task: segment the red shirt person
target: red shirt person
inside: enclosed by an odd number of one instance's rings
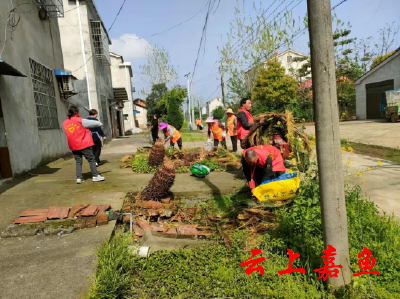
[[[241,100],[240,105],[241,103],[241,108],[238,113],[237,116],[237,127],[238,139],[241,141],[247,136],[249,131],[254,125],[254,121],[252,116],[250,112],[248,111],[252,108],[251,99],[249,98],[245,98]],[[242,146],[242,141],[241,144]]]
[[[268,180],[276,178],[285,173],[286,169],[284,165],[282,156],[280,151],[275,147],[271,145],[261,145],[259,146],[252,147],[243,151],[242,164],[244,174],[247,180],[252,191],[257,186]]]
[[[75,106],[71,106],[68,111],[68,118],[63,123],[63,128],[68,140],[68,145],[74,156],[76,163],[77,184],[83,183],[82,166],[83,161],[82,157],[84,156],[88,162],[89,162],[94,182],[104,181],[104,177],[100,176],[97,171],[95,157],[92,150],[94,144],[92,136],[89,128],[93,128],[102,126],[102,123],[98,121],[85,119],[79,116],[79,109]]]

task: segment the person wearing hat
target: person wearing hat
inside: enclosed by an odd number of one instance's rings
[[[237,152],[237,142],[238,138],[237,129],[237,119],[233,112],[234,111],[230,108],[228,108],[226,114],[227,112],[226,129],[226,133],[230,136],[232,144],[233,150],[233,152]]]
[[[168,140],[170,140],[170,146],[174,147],[175,143],[177,143],[180,150],[182,149],[182,140],[180,132],[175,128],[167,123],[160,122],[159,129],[163,131],[165,138],[166,138],[164,144],[167,143]]]
[[[218,120],[214,120],[213,117],[209,117],[205,120],[208,125],[208,136],[209,140],[212,132],[213,136],[214,142],[214,147],[218,147],[220,141],[223,147],[226,148],[226,142],[225,138],[226,134],[224,128],[224,127]]]

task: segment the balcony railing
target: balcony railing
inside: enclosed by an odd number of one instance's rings
[[[94,54],[97,59],[103,64],[101,65],[106,65],[110,66],[111,65],[110,56],[109,50],[108,39],[107,35],[106,35],[101,22],[99,21],[91,21],[91,27],[92,35],[94,46]]]
[[[50,18],[53,18],[64,17],[64,13],[63,2],[62,0],[34,0],[35,4],[36,3],[39,8],[43,8],[47,13]]]

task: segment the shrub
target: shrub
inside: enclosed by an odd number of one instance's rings
[[[136,173],[152,173],[156,172],[157,168],[158,167],[155,167],[149,166],[148,162],[149,160],[149,156],[145,155],[135,155],[132,159],[131,163],[132,165],[132,170]]]
[[[220,120],[224,118],[225,114],[225,109],[221,106],[219,106],[213,110],[212,114],[214,119]]]

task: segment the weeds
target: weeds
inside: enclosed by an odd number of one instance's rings
[[[158,167],[153,167],[148,165],[149,156],[147,155],[136,155],[131,159],[132,170],[137,173],[154,173],[157,171]]]

